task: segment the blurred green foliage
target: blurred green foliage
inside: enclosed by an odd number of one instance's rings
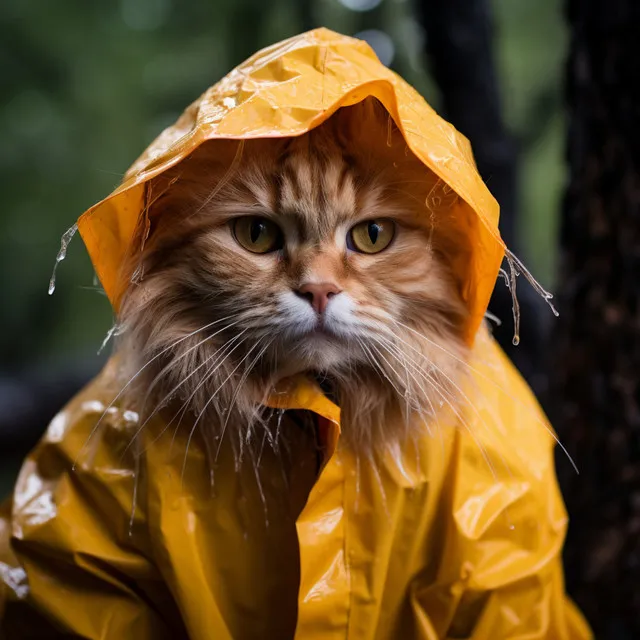
[[[0,361],[5,371],[17,371],[24,365],[58,360],[70,354],[98,348],[112,321],[109,305],[95,287],[92,269],[79,239],[72,242],[69,255],[58,271],[58,289],[51,299],[46,288],[61,235],[87,207],[108,194],[143,148],[208,86],[257,49],[311,27],[322,25],[351,35],[376,28],[390,36],[393,47],[393,67],[438,107],[437,91],[428,75],[421,28],[415,21],[410,0],[381,0],[369,11],[352,11],[355,0],[262,0],[123,0],[107,2],[81,0],[4,0],[0,9],[0,73],[3,81],[0,108],[0,260],[4,302],[0,319]],[[526,259],[543,283],[552,285],[555,266],[555,222],[563,183],[561,85],[565,38],[559,0],[494,0],[497,60],[502,83],[506,118],[520,146],[522,203],[520,231]]]

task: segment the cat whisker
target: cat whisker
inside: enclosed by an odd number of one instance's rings
[[[462,415],[451,399],[445,395],[443,388],[437,381],[428,374],[421,373],[425,379],[439,396],[441,397],[442,401],[448,405],[469,434],[478,448],[490,471],[495,481],[499,480],[493,463],[488,455],[487,450],[474,433],[472,428],[466,419]]]
[[[426,372],[413,361],[407,358],[410,365],[415,367],[418,372],[424,379],[453,411],[463,425],[478,447],[491,471],[493,476],[497,481],[497,477],[493,463],[489,459],[488,454],[485,448],[476,437],[469,422],[463,417],[454,404],[455,399],[452,393],[429,372]],[[492,433],[488,426],[475,406],[461,389],[433,363],[429,364],[448,380],[453,387],[459,392],[473,410],[481,424],[483,424],[489,433]],[[500,458],[510,476],[513,475],[503,456],[499,453]],[[421,354],[424,359],[426,358]]]
[[[393,323],[410,331],[422,339],[426,342],[440,350],[455,360],[460,364],[489,383],[512,400],[526,409],[531,412],[531,417],[543,427],[561,449],[571,464],[577,474],[580,474],[576,464],[566,448],[548,424],[532,412],[530,406],[508,393],[502,386],[482,372],[448,350],[411,327],[394,319]]]
[[[140,412],[143,413],[147,402],[153,390],[160,381],[162,381],[166,374],[173,369],[178,362],[185,358],[191,353],[221,333],[237,325],[241,320],[237,320],[227,325],[188,348],[185,352],[180,354],[176,357],[171,359],[168,364],[164,366],[152,380],[147,390],[141,406]],[[206,363],[201,363],[184,381],[188,379]],[[246,332],[246,328],[239,335]],[[168,398],[166,396],[164,400]]]
[[[220,448],[222,441],[222,437],[225,433],[232,410],[236,402],[238,396],[251,372],[260,358],[262,357],[273,341],[272,339],[265,345],[251,363],[247,367],[236,387],[234,394],[231,399],[227,412],[227,416],[224,422],[221,432],[221,438],[218,445]],[[240,451],[239,458],[236,462],[236,471],[238,471],[243,451],[243,438],[240,438]],[[251,423],[248,427],[247,438],[251,427]]]
[[[267,439],[268,434],[268,430],[266,427],[263,432],[260,447],[258,451],[257,464],[259,468],[261,462],[264,449]],[[274,411],[272,410],[269,418],[265,419],[265,426],[268,425],[269,421],[273,419]]]
[[[225,363],[228,357],[237,349],[248,340],[245,338],[232,349],[227,351],[218,359],[212,364],[210,368],[206,371],[202,381],[197,385],[192,394],[173,417],[171,423],[179,413],[180,415],[179,419],[173,434],[170,450],[173,449],[174,443],[184,416],[187,412],[192,407],[190,403],[200,389],[212,380],[215,374]],[[224,382],[217,387],[213,395],[215,397],[224,385]],[[197,426],[197,419],[190,432],[190,437],[192,436]],[[210,405],[211,397],[205,406],[205,410]],[[232,343],[231,339],[226,346],[226,350]],[[216,412],[220,413],[216,406]],[[200,419],[200,414],[196,417]]]
[[[185,415],[191,407],[191,402],[199,390],[212,379],[218,367],[216,367],[217,359],[205,372],[201,380],[196,386],[189,397],[180,405],[180,407],[158,434],[145,448],[142,453],[144,453],[168,431],[176,418],[179,418],[174,430],[169,451],[173,451],[173,445]],[[207,462],[209,466],[209,476],[212,494],[213,492],[213,475],[214,471],[213,464],[213,457],[211,452],[211,448],[208,437],[203,439],[206,448]],[[224,354],[225,358],[229,353]]]
[[[194,375],[203,367],[207,365],[212,359],[217,358],[205,372],[203,378],[196,386],[187,400],[182,404],[180,409],[174,415],[161,432],[150,444],[153,444],[170,426],[183,408],[188,408],[190,403],[198,391],[211,377],[220,366],[222,366],[224,359],[240,346],[246,340],[241,340],[238,345],[229,351],[227,349],[242,336],[247,330],[245,329],[228,341],[207,358],[168,392],[162,400],[161,399],[152,413],[146,418],[125,448],[122,455],[124,455],[132,442],[137,438],[148,423],[162,408],[169,399]]]
[[[396,354],[388,348],[379,339],[372,336],[372,339],[377,342],[381,347],[385,348],[390,354],[395,356],[396,358],[404,368],[408,377],[410,376],[417,385],[421,387],[420,383],[414,375],[410,373],[407,366],[408,360],[398,349]],[[432,416],[437,419],[437,413],[427,393],[425,397],[430,406]],[[430,436],[432,436],[431,428],[427,420],[423,415],[423,420],[425,420],[425,425]],[[382,354],[376,349],[377,352],[386,360]],[[407,392],[409,389],[409,384],[407,381]],[[417,408],[421,411],[421,406]]]
[[[407,375],[407,384],[404,392],[399,392],[395,386],[394,388],[398,393],[411,401],[415,400],[415,396],[411,390],[409,380],[408,381],[409,375],[417,383],[415,377],[410,374],[406,367],[406,363],[403,359],[396,357],[398,361],[405,370],[405,374]],[[370,346],[384,361],[396,376],[398,379],[402,379],[400,374],[380,351],[372,344]],[[381,346],[384,346],[379,338],[371,336],[371,338]]]
[[[197,417],[191,429],[187,440],[183,465],[181,477],[183,482],[190,443],[196,428],[205,414],[208,407],[215,399],[217,395],[224,386],[241,366],[248,360],[250,356],[260,343],[256,342],[248,351],[245,355],[229,374],[207,401]],[[219,454],[221,444],[224,433],[221,433],[219,437],[220,438],[218,448],[216,455],[216,461]]]
[[[422,389],[422,385],[418,380],[413,373],[409,372],[407,365],[413,366],[414,368],[421,369],[414,361],[406,356],[393,342],[382,336],[371,336],[371,338],[384,348],[400,362],[408,376],[410,376],[418,387]],[[444,454],[444,443],[442,431],[439,420],[439,414],[436,410],[428,393],[423,395],[429,405],[431,416],[435,420]],[[424,422],[429,434],[432,435],[429,423],[429,418],[425,417],[423,410],[420,406],[418,412]],[[392,346],[393,350],[384,344]]]
[[[90,441],[95,434],[108,412],[121,397],[126,390],[140,375],[145,370],[155,361],[166,353],[185,340],[221,322],[228,320],[234,316],[228,316],[226,317],[209,323],[176,340],[146,362],[129,380],[120,390],[104,410],[102,414],[90,432],[75,458],[72,468],[74,471],[80,457],[86,449]]]
[[[403,392],[399,389],[391,378],[375,359],[373,355],[366,344],[362,340],[358,340],[359,343],[366,355],[373,368],[385,379],[386,379],[396,392],[400,396],[404,396]]]
[[[410,377],[409,372],[404,359],[398,359],[401,365],[404,369],[406,377],[405,382],[405,392],[404,396],[405,404],[405,436],[409,435],[409,430],[411,414],[411,406],[410,397],[408,392],[411,387],[409,377]],[[376,337],[372,336],[373,340],[376,341]],[[376,349],[376,350],[382,357],[382,354]],[[427,395],[427,399],[430,403],[430,400]]]
[[[424,415],[424,409],[420,404],[417,397],[411,393],[409,384],[406,385],[405,391],[401,391],[382,366],[375,359],[369,348],[374,350],[396,377],[400,380],[401,376],[395,368],[380,351],[372,344],[368,346],[363,342],[359,341],[361,347],[371,365],[378,375],[382,374],[384,380],[386,379],[395,391],[397,395],[405,400],[406,409],[405,420],[405,435],[408,435],[411,413],[415,412],[421,417],[430,435],[432,435],[428,419]],[[404,366],[407,375],[410,375],[403,362],[399,360],[400,364]],[[435,411],[431,406],[435,416]]]

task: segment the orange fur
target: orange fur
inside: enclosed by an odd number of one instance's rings
[[[131,386],[143,416],[168,405],[178,407],[212,429],[214,439],[230,434],[241,442],[247,442],[263,420],[261,402],[280,379],[303,372],[327,380],[341,409],[344,437],[349,446],[367,453],[394,443],[435,420],[442,406],[456,406],[455,390],[465,349],[462,337],[466,311],[448,265],[460,248],[453,230],[425,210],[439,182],[407,149],[402,136],[377,102],[370,99],[359,105],[341,109],[326,123],[300,138],[281,140],[216,141],[204,143],[193,155],[152,182],[147,192],[149,227],[128,267],[129,274],[142,267],[124,298],[119,321],[124,330],[118,344],[132,375],[155,357]],[[243,249],[230,231],[230,221],[243,214],[269,217],[279,226],[285,239],[282,251],[261,255]],[[377,255],[352,252],[345,245],[347,233],[357,222],[374,218],[392,219],[396,224],[396,236],[389,247]],[[312,331],[304,300],[292,296],[304,283],[333,282],[341,292],[328,308],[329,335]]]

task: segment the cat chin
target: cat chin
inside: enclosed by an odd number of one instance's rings
[[[277,359],[278,365],[278,377],[287,377],[301,373],[312,371],[324,373],[330,373],[344,370],[354,358],[348,344],[343,340],[322,332],[314,332],[284,350],[286,357],[279,355]]]

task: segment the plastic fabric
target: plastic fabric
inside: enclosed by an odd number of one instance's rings
[[[234,465],[233,452],[223,447],[214,466],[207,445],[197,430],[187,448],[189,429],[167,434],[160,418],[153,419],[134,442],[139,416],[113,400],[118,391],[116,359],[53,420],[46,434],[24,464],[12,496],[0,513],[0,627],[7,638],[175,639],[264,638],[382,639],[387,638],[590,639],[588,626],[564,593],[561,553],[567,520],[554,472],[554,437],[532,394],[481,323],[504,251],[497,229],[498,206],[477,174],[468,142],[440,117],[401,79],[383,66],[366,44],[320,28],[261,51],[204,94],[150,146],[129,171],[122,186],[80,218],[79,228],[104,287],[115,309],[126,282],[119,270],[144,209],[144,182],[181,160],[205,139],[297,136],[320,124],[338,108],[374,95],[384,104],[412,150],[442,180],[442,191],[468,236],[470,252],[464,266],[465,298],[471,312],[468,334],[473,350],[464,414],[439,423],[433,433],[382,459],[358,462],[339,442],[339,411],[310,380],[295,380],[272,397],[271,405],[284,410],[285,427],[299,409],[315,414],[325,448],[318,476],[316,462],[307,458],[303,432],[283,459],[265,447],[258,471],[250,464]]]

